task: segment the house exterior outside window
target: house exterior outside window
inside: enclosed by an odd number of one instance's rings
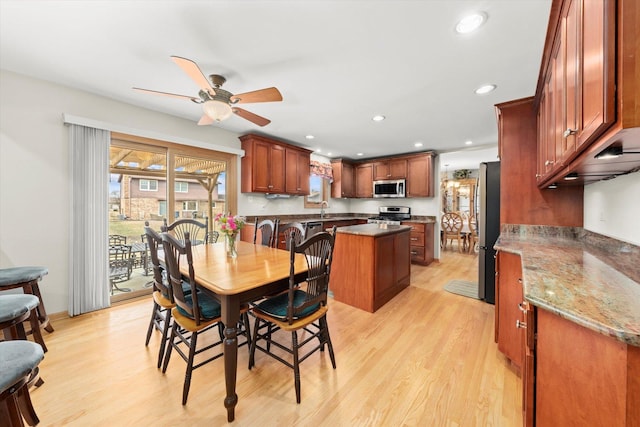
[[[189,189],[189,187],[188,182],[180,181],[176,181],[175,184],[175,192],[178,193],[188,193]]]
[[[182,204],[182,210],[185,211],[197,211],[198,209],[198,202],[196,201],[183,201]]]
[[[158,181],[156,180],[140,179],[139,182],[139,187],[140,191],[158,191]]]

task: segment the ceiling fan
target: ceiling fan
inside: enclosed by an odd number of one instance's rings
[[[264,126],[270,123],[270,120],[241,108],[234,106],[238,104],[247,103],[270,102],[282,101],[282,96],[276,87],[267,88],[235,95],[221,88],[226,80],[223,76],[215,74],[209,75],[209,82],[196,63],[188,59],[176,56],[171,56],[172,60],[200,87],[198,97],[162,92],[134,87],[133,89],[140,92],[191,100],[192,102],[203,105],[203,114],[197,125],[209,125],[215,122],[220,122],[235,114],[260,126]]]

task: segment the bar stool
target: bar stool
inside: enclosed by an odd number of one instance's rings
[[[29,385],[38,374],[38,365],[44,357],[44,352],[40,345],[29,341],[21,340],[0,342],[0,379],[0,420],[2,424],[11,427],[24,426],[23,418],[31,426],[37,425],[39,420],[31,402],[29,391]]]
[[[47,351],[39,326],[39,322],[36,311],[39,304],[39,300],[35,295],[25,294],[9,294],[5,295],[0,295],[0,330],[4,332],[5,340],[26,340],[27,338],[23,323],[28,320],[31,326],[31,331],[35,341],[42,346],[43,351]]]
[[[0,291],[18,288],[22,288],[25,294],[32,294],[38,297],[39,303],[37,310],[37,315],[40,326],[50,333],[54,331],[46,312],[43,300],[40,292],[38,283],[44,276],[48,274],[48,268],[37,266],[26,266],[24,267],[16,267],[0,269]]]

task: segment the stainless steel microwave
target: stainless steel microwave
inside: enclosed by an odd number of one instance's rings
[[[373,181],[373,198],[401,198],[405,197],[405,182],[404,178],[399,180],[381,180]]]

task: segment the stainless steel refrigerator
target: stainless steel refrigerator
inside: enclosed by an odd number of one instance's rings
[[[500,162],[480,163],[478,183],[478,203],[477,216],[479,247],[479,296],[488,303],[495,304],[495,256],[496,252],[493,247],[500,233]]]

